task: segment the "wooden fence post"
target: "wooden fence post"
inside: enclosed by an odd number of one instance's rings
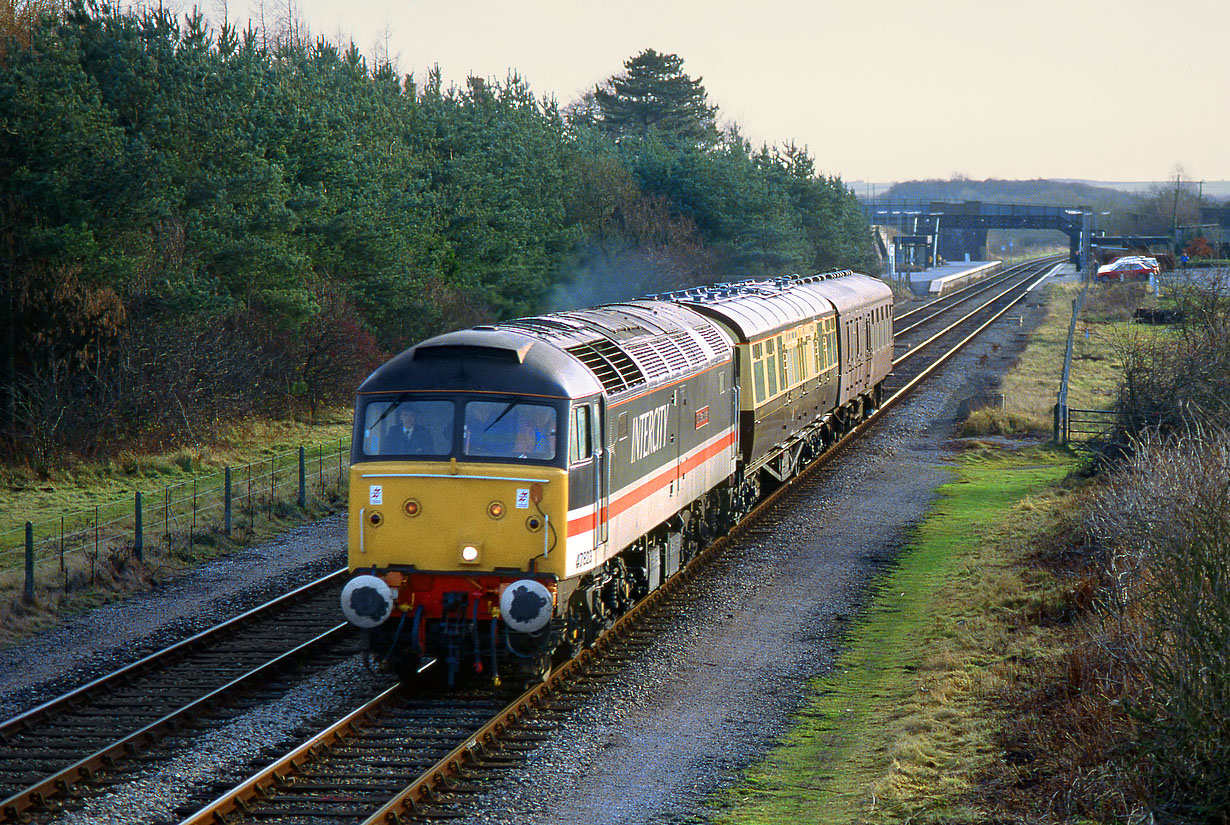
[[[33,526],[32,522],[27,521],[25,525],[25,576],[24,599],[26,603],[32,603],[34,599],[34,557]]]
[[[143,561],[143,516],[142,493],[138,490],[135,494],[135,515],[134,538],[134,555],[138,561]]]

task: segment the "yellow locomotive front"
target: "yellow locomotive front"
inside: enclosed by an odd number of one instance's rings
[[[580,387],[556,373],[571,369],[568,360],[542,342],[526,342],[505,333],[466,331],[426,342],[385,364],[361,386],[357,397],[349,499],[349,566],[352,576],[341,597],[346,619],[367,631],[370,656],[404,677],[441,663],[450,683],[462,672],[484,673],[498,680],[501,670],[543,673],[560,639],[559,585],[565,575],[569,494],[567,426],[570,402],[593,386],[581,376]]]

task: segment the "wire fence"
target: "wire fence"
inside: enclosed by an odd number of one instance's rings
[[[187,555],[196,544],[253,535],[262,520],[268,521],[304,510],[309,502],[342,493],[349,465],[349,438],[273,454],[265,459],[146,492],[136,492],[132,499],[117,501],[35,522],[0,534],[0,590],[11,591],[20,587],[25,601],[32,601],[39,590],[67,590],[82,583],[93,583],[101,569],[115,570],[127,558]]]
[[[1082,290],[1072,303],[1072,312],[1066,345],[1060,385],[1057,394],[1057,402],[1054,408],[1053,440],[1059,443],[1068,443],[1069,438],[1068,423],[1068,392],[1076,329],[1077,320],[1086,302],[1090,283],[1086,280]]]

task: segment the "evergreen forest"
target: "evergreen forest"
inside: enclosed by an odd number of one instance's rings
[[[463,87],[445,86],[437,69],[418,79],[322,39],[277,37],[155,9],[125,13],[94,2],[27,2],[0,6],[0,281],[4,355],[0,370],[0,458],[41,470],[63,460],[207,439],[231,422],[251,416],[312,415],[324,406],[348,403],[359,380],[390,354],[448,329],[706,283],[842,267],[876,269],[868,226],[842,179],[820,174],[807,150],[794,145],[755,148],[732,127],[722,128],[702,84],[685,73],[681,57],[645,50],[582,98],[565,105],[536,93],[514,74],[502,81],[471,77]]]

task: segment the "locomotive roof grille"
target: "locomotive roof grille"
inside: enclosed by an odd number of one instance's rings
[[[626,345],[629,354],[642,366],[650,380],[657,380],[669,374],[671,370],[670,366],[654,344],[653,340],[644,340],[635,342],[631,342]]]
[[[669,338],[660,339],[660,345],[662,354],[670,365],[673,370],[680,371],[686,370],[689,362],[687,356],[682,349],[678,340],[673,336]]]
[[[714,325],[706,324],[696,328],[701,336],[706,342],[714,353],[722,353],[728,346],[722,336],[718,331]]]
[[[704,351],[689,333],[684,332],[677,336],[672,336],[673,342],[678,345],[688,359],[693,363],[703,363],[707,361],[708,357]]]
[[[593,341],[568,347],[566,351],[578,358],[591,370],[609,393],[616,393],[635,385],[645,383],[645,377],[638,366],[622,350],[609,340],[599,339]]]

